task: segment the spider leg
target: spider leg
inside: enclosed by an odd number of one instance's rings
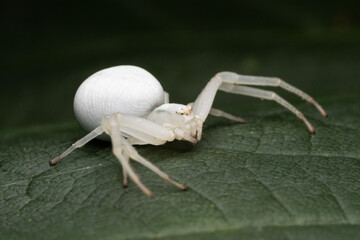
[[[222,82],[222,78],[214,76],[210,81],[209,81],[205,87],[201,92],[197,98],[193,105],[193,113],[199,117],[204,122],[209,114],[217,91]]]
[[[65,157],[77,148],[79,148],[86,144],[88,142],[100,135],[104,132],[102,126],[100,126],[96,128],[91,132],[79,140],[77,141],[70,147],[60,155],[50,161],[50,165],[52,166]]]
[[[324,109],[310,96],[306,93],[299,89],[287,83],[279,78],[271,77],[254,76],[242,75],[232,72],[219,72],[216,76],[220,77],[223,81],[225,83],[241,85],[264,86],[268,86],[279,87],[284,89],[300,97],[310,103],[313,104],[324,117],[328,117]]]
[[[110,136],[112,141],[114,154],[119,160],[123,168],[124,180],[124,187],[127,183],[127,179],[124,179],[128,176],[138,185],[143,192],[149,196],[153,195],[141,182],[139,178],[132,169],[129,164],[129,157],[134,160],[142,164],[166,180],[180,188],[185,190],[187,187],[171,179],[168,175],[153,164],[138,154],[135,148],[131,145],[132,141],[138,142],[142,144],[145,143],[156,145],[162,144],[166,142],[174,139],[174,134],[166,128],[152,121],[138,117],[131,116],[120,114],[115,114],[103,118],[102,125],[105,130]],[[128,142],[122,135],[122,133],[130,136]]]
[[[243,118],[232,115],[221,110],[215,108],[211,108],[209,114],[214,116],[219,117],[227,118],[227,119],[241,123],[245,123],[246,122]]]
[[[250,87],[241,86],[230,84],[224,83],[220,86],[219,90],[220,90],[231,93],[245,95],[263,99],[276,101],[278,103],[286,108],[292,112],[305,123],[311,133],[314,133],[314,129],[313,127],[301,112],[288,102],[275,93],[271,91],[268,91],[254,88]]]
[[[250,87],[241,86],[240,84],[270,86],[279,86],[287,90],[296,94],[315,105],[324,117],[326,113],[320,105],[308,95],[300,90],[286,83],[279,79],[273,78],[259,77],[243,76],[230,72],[223,72],[218,74],[209,81],[196,100],[194,104],[193,111],[195,115],[199,116],[202,121],[204,122],[210,112],[211,115],[211,107],[215,97],[217,90],[221,90],[227,92],[255,97],[270,100],[274,100],[295,114],[304,122],[311,133],[314,133],[314,129],[301,112],[292,105],[275,93],[270,91],[263,90]]]
[[[159,145],[163,144],[167,141],[171,141],[175,139],[175,137],[172,131],[152,121],[148,120],[144,118],[117,113],[117,114],[110,115],[103,118],[101,124],[107,134],[109,134],[108,129],[110,129],[111,123],[114,119],[118,124],[118,130],[131,136],[135,138],[140,141],[148,143],[146,144]]]
[[[123,150],[126,146],[126,141],[119,130],[117,121],[115,119],[111,118],[109,119],[110,125],[109,131],[113,147],[113,152],[115,156],[116,156],[123,168],[126,173],[132,180],[146,195],[151,196],[152,196],[152,192],[144,185],[142,183],[137,175],[130,166],[129,163],[128,158],[126,158],[127,154],[123,154]]]
[[[148,160],[143,157],[139,154],[138,153],[134,147],[129,144],[125,147],[127,147],[127,151],[132,159],[140,163],[146,167],[151,170],[165,180],[186,191],[187,187],[182,184],[175,181],[170,178],[169,175],[162,171],[156,166]]]
[[[122,168],[123,174],[123,185],[125,189],[128,185],[128,175],[125,169],[126,168]],[[129,162],[129,155],[124,152],[123,154],[125,159],[126,159],[127,162]]]
[[[241,123],[245,123],[246,122],[245,119],[242,118],[225,112],[219,109],[213,108],[211,108],[209,114],[213,116],[226,118],[227,119]],[[189,103],[188,105],[192,107],[193,107],[194,103]]]

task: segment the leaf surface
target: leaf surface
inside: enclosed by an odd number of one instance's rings
[[[160,146],[138,146],[138,151],[175,179],[189,187],[189,191],[181,191],[138,164],[132,163],[142,180],[154,193],[154,198],[147,198],[131,181],[127,189],[122,188],[122,172],[121,167],[111,152],[110,144],[95,140],[74,152],[53,168],[47,162],[59,154],[84,134],[77,125],[56,125],[2,131],[0,138],[0,239],[7,239],[213,239],[233,238],[242,239],[357,239],[360,235],[360,103],[359,98],[340,98],[326,101],[324,105],[330,116],[325,120],[310,106],[305,104],[299,106],[317,130],[315,135],[310,135],[303,124],[291,114],[279,107],[264,112],[248,111],[241,116],[247,118],[248,124],[239,124],[223,119],[210,117],[206,123],[202,141],[195,145],[183,142],[175,142]],[[232,107],[231,112],[236,113],[238,108]]]

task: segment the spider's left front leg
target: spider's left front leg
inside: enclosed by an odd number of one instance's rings
[[[184,190],[187,187],[171,179],[168,175],[146,159],[141,156],[131,144],[131,143],[122,136],[122,133],[131,136],[130,139],[136,139],[142,142],[155,145],[163,144],[164,142],[172,140],[173,136],[169,130],[149,120],[137,117],[120,114],[113,114],[102,119],[102,126],[106,133],[110,135],[113,147],[113,152],[120,162],[123,168],[124,180],[124,186],[127,186],[127,175],[134,181],[143,192],[149,196],[153,195],[151,192],[140,180],[140,179],[130,166],[129,159],[130,158],[140,163],[151,170],[164,179]]]

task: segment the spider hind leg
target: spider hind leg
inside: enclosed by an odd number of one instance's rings
[[[104,131],[102,127],[103,126],[100,126],[96,128],[88,134],[74,143],[73,145],[66,150],[60,155],[53,159],[49,162],[50,166],[53,166],[59,161],[68,155],[74,150],[83,146],[90,141],[103,133]]]

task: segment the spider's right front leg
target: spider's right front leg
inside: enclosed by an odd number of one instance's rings
[[[171,132],[167,129],[149,120],[137,117],[119,114],[115,114],[103,118],[102,125],[106,133],[110,135],[112,142],[114,155],[118,158],[123,168],[124,178],[124,185],[128,184],[126,178],[127,174],[139,187],[146,195],[151,196],[152,194],[150,190],[144,186],[135,172],[134,172],[129,163],[129,158],[130,158],[142,164],[164,179],[184,190],[187,187],[171,179],[168,175],[146,159],[142,157],[130,143],[129,141],[122,136],[122,132],[134,137],[142,142],[146,142],[150,144],[157,145],[162,144],[173,139]]]
[[[320,112],[323,116],[327,116],[326,113],[320,105],[310,96],[299,89],[277,78],[251,76],[241,75],[231,72],[222,72],[215,75],[205,87],[196,100],[194,106],[194,113],[200,116],[204,121],[209,113],[217,90],[220,90],[231,93],[250,96],[262,99],[271,100],[275,101],[292,112],[305,123],[311,133],[314,133],[314,129],[302,113],[296,108],[277,94],[271,91],[263,90],[241,85],[269,86],[280,87],[301,97],[314,105]]]
[[[321,114],[325,117],[327,117],[327,114],[323,108],[310,96],[306,93],[299,89],[293,86],[279,78],[275,77],[252,76],[246,75],[242,75],[232,72],[221,72],[215,75],[219,77],[224,81],[220,88],[221,89],[222,87],[226,89],[226,85],[243,85],[260,86],[264,86],[279,87],[300,97],[316,107]],[[255,96],[249,94],[249,96]],[[255,97],[259,97],[257,94]]]

